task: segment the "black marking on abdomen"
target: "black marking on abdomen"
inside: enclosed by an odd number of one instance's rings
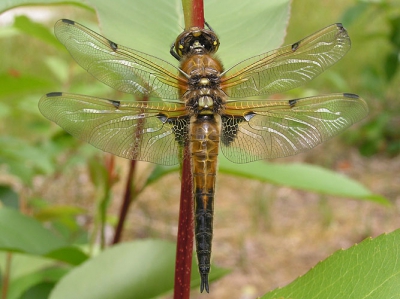
[[[209,288],[208,277],[210,270],[212,243],[213,227],[213,211],[214,193],[203,193],[202,189],[197,189],[194,194],[195,204],[195,228],[196,250],[199,270],[201,278],[200,293],[204,290],[209,294]],[[203,199],[207,196],[207,200]],[[206,206],[203,204],[206,203]]]

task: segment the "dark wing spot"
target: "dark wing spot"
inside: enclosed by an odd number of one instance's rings
[[[114,107],[118,109],[120,106],[120,101],[113,100],[109,100],[109,101]]]
[[[336,23],[336,24],[340,31],[344,30],[344,28],[342,24],[343,23]]]
[[[297,42],[291,45],[293,46],[291,47],[293,52],[297,50],[300,44],[300,42]]]
[[[168,118],[165,114],[161,114],[161,113],[155,116],[163,123],[167,123],[165,122],[169,119]]]
[[[291,108],[293,108],[296,104],[298,100],[296,99],[291,99],[293,100],[289,100],[290,109]]]
[[[72,25],[75,25],[75,22],[71,20],[67,19],[61,19],[62,22]]]
[[[246,113],[244,116],[244,118],[246,121],[250,121],[252,117],[253,118],[256,114],[253,112],[248,112],[250,113]]]
[[[355,99],[359,98],[359,96],[355,94],[348,93],[344,93],[343,95],[344,97],[353,98],[357,98]]]
[[[118,45],[110,40],[108,40],[110,46],[114,52],[117,51],[118,47]]]
[[[52,93],[47,93],[46,96],[49,97],[57,97],[62,96],[62,92],[50,92]]]

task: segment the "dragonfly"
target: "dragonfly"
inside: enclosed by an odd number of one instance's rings
[[[71,20],[61,19],[55,25],[55,34],[79,65],[100,81],[119,91],[138,96],[135,100],[117,100],[60,92],[50,92],[39,100],[39,109],[44,116],[57,124],[70,134],[102,150],[124,158],[145,161],[163,165],[181,164],[183,158],[190,158],[193,187],[195,234],[198,267],[201,279],[200,290],[209,292],[209,277],[213,230],[213,209],[218,157],[220,149],[225,157],[235,163],[246,163],[258,160],[290,156],[314,147],[341,132],[367,115],[368,109],[366,102],[357,95],[350,93],[339,93],[295,99],[267,99],[267,96],[286,91],[307,83],[342,58],[351,47],[351,41],[345,28],[339,23],[333,24],[295,43],[243,60],[225,70],[215,54],[220,44],[217,34],[210,28],[193,27],[185,30],[178,36],[169,52],[180,62],[178,67],[166,61],[139,51],[122,46]]]

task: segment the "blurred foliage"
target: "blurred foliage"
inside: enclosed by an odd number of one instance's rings
[[[356,146],[363,155],[370,156],[377,154],[392,156],[398,155],[400,151],[400,94],[400,56],[399,47],[400,25],[400,5],[398,0],[388,0],[372,1],[368,0],[356,1],[341,0],[335,1],[323,1],[311,0],[306,2],[294,1],[292,10],[297,12],[291,16],[286,43],[294,42],[298,36],[313,32],[314,28],[319,28],[335,22],[342,22],[348,31],[352,41],[352,48],[341,61],[326,72],[303,88],[292,91],[297,96],[301,96],[305,93],[313,95],[318,93],[342,91],[356,93],[366,100],[370,108],[370,114],[362,123],[351,128],[344,133],[342,139],[349,145]]]
[[[342,18],[344,23],[352,27],[352,25],[365,28],[362,37],[368,40],[367,48],[374,46],[378,52],[370,59],[366,60],[362,74],[363,78],[362,85],[363,89],[377,99],[376,103],[372,103],[371,115],[367,122],[362,126],[357,134],[353,133],[348,135],[348,140],[359,146],[360,152],[367,157],[379,153],[384,153],[390,156],[394,156],[400,154],[400,132],[398,129],[400,126],[400,66],[400,4],[395,1],[360,1],[345,12]]]
[[[116,219],[106,213],[112,197],[111,188],[120,178],[110,166],[108,159],[96,149],[76,140],[40,115],[37,108],[38,99],[45,93],[53,91],[64,91],[113,98],[130,97],[116,92],[92,78],[73,61],[68,53],[54,37],[52,27],[55,20],[42,24],[22,15],[15,18],[13,25],[0,27],[1,52],[0,57],[0,167],[1,171],[0,200],[1,211],[0,225],[3,229],[0,244],[1,250],[13,252],[13,259],[25,261],[10,286],[9,298],[45,298],[53,286],[76,265],[84,262],[97,249],[96,239],[100,234],[103,246],[105,225],[114,225]],[[395,103],[399,77],[398,58],[400,46],[400,15],[397,7],[387,1],[377,3],[361,2],[347,10],[343,17],[345,25],[356,28],[369,28],[357,36],[355,28],[351,33],[355,44],[360,40],[378,42],[380,48],[367,47],[366,52],[377,59],[366,59],[363,49],[353,49],[351,68],[350,63],[336,67],[326,75],[326,85],[317,82],[308,89],[319,89],[348,89],[368,99],[373,111],[368,123],[346,135],[348,141],[359,146],[362,153],[369,154],[385,151],[390,154],[396,154],[400,149],[398,133],[395,124],[399,125],[399,103]],[[221,161],[221,171],[233,175],[248,177],[251,172],[254,179],[326,194],[338,195],[380,202],[387,202],[350,179],[320,168],[304,165],[254,164],[248,167],[238,167],[226,165]],[[73,186],[68,190],[57,191],[56,205],[44,196],[60,177],[65,181],[77,176],[81,170],[88,173],[89,181],[85,185],[91,185],[97,201],[94,218],[94,228],[87,225],[88,210],[81,206],[61,204],[74,191],[74,199],[80,200],[79,186]],[[91,10],[71,10],[65,7],[59,7],[63,16],[84,19],[91,27],[96,28],[95,16]],[[143,183],[144,188],[169,173],[179,169],[156,166]],[[291,41],[295,41],[307,35],[299,20],[290,25],[301,29]],[[371,29],[371,14],[375,14],[386,21]],[[227,273],[214,267],[211,278],[216,279]],[[306,25],[311,33],[329,24],[317,25],[312,23]],[[136,256],[131,247],[138,244],[130,244],[123,253]],[[160,249],[170,250],[171,244],[160,244]],[[18,239],[13,237],[19,232],[29,232]],[[292,92],[306,94],[311,91],[303,89]],[[382,57],[373,51],[381,49],[385,53]],[[298,172],[297,180],[290,179],[293,172]],[[299,7],[294,16],[300,15],[303,8]],[[111,261],[119,257],[118,252],[111,256]],[[174,258],[173,254],[164,257],[169,261]],[[20,214],[15,211],[20,210],[31,217]],[[42,249],[40,253],[34,252],[35,247]],[[146,255],[140,255],[142,261],[146,261]],[[261,169],[271,168],[268,174]],[[26,269],[33,264],[37,265],[32,269]],[[92,264],[101,263],[101,258]],[[157,273],[164,271],[157,268]],[[159,294],[166,291],[164,287]],[[145,263],[139,267],[147,267]],[[371,99],[378,98],[379,102]]]

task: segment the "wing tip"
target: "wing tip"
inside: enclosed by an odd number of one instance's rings
[[[343,93],[343,96],[347,98],[352,98],[356,99],[360,98],[358,95],[350,93]]]
[[[49,92],[51,93],[47,93],[46,96],[47,97],[58,97],[63,95],[63,93],[61,92]]]
[[[65,23],[71,25],[75,25],[75,22],[71,20],[67,19],[60,19],[59,22]]]

